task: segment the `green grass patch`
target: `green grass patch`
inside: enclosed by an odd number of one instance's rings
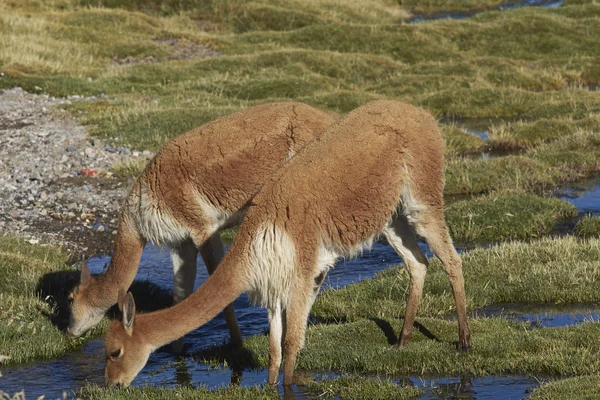
[[[487,144],[492,148],[498,150],[514,150],[534,147],[542,143],[550,142],[563,137],[573,135],[579,130],[586,130],[597,129],[600,124],[600,117],[596,116],[578,120],[574,120],[569,118],[561,119],[548,119],[544,118],[531,122],[519,121],[512,123],[504,123],[492,126]]]
[[[88,385],[77,393],[83,399],[91,400],[116,399],[140,399],[155,400],[183,399],[203,399],[226,400],[230,399],[253,400],[255,399],[262,400],[281,399],[276,389],[266,386],[246,388],[239,386],[233,386],[212,390],[201,387],[178,386],[174,388],[169,388],[153,387],[118,389],[101,388],[97,386]]]
[[[574,234],[579,237],[584,238],[600,238],[600,217],[586,216],[577,223],[574,230]]]
[[[385,379],[365,377],[358,375],[348,375],[328,380],[309,383],[308,387],[309,391],[321,398],[332,399],[373,400],[416,399],[421,393],[420,389],[413,387],[406,387]]]
[[[592,375],[570,378],[546,383],[535,389],[529,399],[534,400],[590,400],[600,398],[600,375]]]
[[[495,304],[594,304],[600,300],[600,240],[579,241],[572,236],[557,238],[544,238],[530,243],[514,242],[483,249],[479,248],[462,254],[468,308],[472,310]],[[336,290],[327,290],[321,293],[312,309],[312,316],[326,320],[355,320],[361,318],[402,318],[405,310],[409,284],[409,275],[403,267],[386,269],[374,278]],[[431,259],[419,309],[419,316],[445,316],[455,311],[455,305],[448,279],[438,259]]]
[[[470,320],[472,336],[472,348],[469,352],[457,353],[455,343],[457,336],[457,322],[430,318],[418,318],[419,322],[438,339],[434,341],[417,331],[406,348],[393,348],[390,343],[402,326],[402,320],[362,320],[345,324],[312,326],[307,330],[306,345],[299,356],[298,369],[309,371],[342,371],[346,373],[383,374],[387,376],[432,374],[444,376],[465,375],[477,376],[503,374],[547,375],[559,376],[597,373],[600,369],[600,345],[596,339],[600,331],[600,323],[587,323],[571,327],[535,329],[524,323],[516,323],[503,318],[474,318]],[[261,335],[250,338],[244,341],[245,351],[253,354],[258,366],[265,367],[268,363],[268,336]],[[208,350],[205,355],[215,363],[226,358],[229,364],[236,361],[236,352],[225,354]],[[220,359],[212,359],[215,354],[220,354]],[[200,353],[198,357],[202,359],[204,354]]]
[[[455,242],[462,244],[480,244],[537,238],[552,233],[559,223],[575,218],[577,214],[576,207],[569,203],[560,199],[543,197],[522,193],[513,193],[505,194],[499,193],[455,202],[448,206],[445,213],[446,221]]]
[[[529,150],[521,155],[515,155],[485,159],[460,158],[447,160],[445,193],[448,195],[470,193],[483,193],[495,190],[518,190],[541,191],[556,187],[562,183],[584,178],[600,170],[600,135],[594,131],[582,131],[572,135],[568,135],[549,143],[542,144]]]

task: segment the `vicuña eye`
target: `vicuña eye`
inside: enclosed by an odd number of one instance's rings
[[[121,349],[118,349],[114,351],[110,354],[110,357],[114,359],[114,358],[118,358],[121,354]]]

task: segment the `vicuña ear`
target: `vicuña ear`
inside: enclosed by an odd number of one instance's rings
[[[91,273],[89,269],[86,261],[85,258],[82,258],[82,265],[80,279],[80,285],[85,285],[91,281]]]
[[[123,312],[123,306],[126,299],[127,295],[128,292],[124,289],[123,288],[119,288],[118,295],[118,299],[117,303],[118,305],[119,311]]]
[[[133,331],[133,325],[135,314],[135,304],[133,296],[129,291],[125,298],[123,305],[123,325],[128,334],[131,335]]]

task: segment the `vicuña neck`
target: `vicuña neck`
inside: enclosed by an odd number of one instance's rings
[[[212,276],[189,297],[175,306],[152,313],[136,315],[135,329],[140,329],[148,343],[157,348],[167,344],[183,336],[189,332],[203,325],[212,319],[222,310],[248,289],[248,280],[242,270],[247,266],[240,265],[237,257],[230,257],[230,251]]]
[[[139,235],[133,226],[133,222],[123,217],[120,222],[115,244],[114,252],[108,269],[105,274],[96,278],[95,283],[95,297],[99,307],[107,309],[116,304],[120,287],[127,291],[128,290],[136,276],[143,251],[146,242]]]

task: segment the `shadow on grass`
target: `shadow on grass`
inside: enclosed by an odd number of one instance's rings
[[[38,282],[35,293],[43,300],[51,305],[53,312],[50,313],[44,310],[40,310],[59,330],[64,331],[68,326],[70,315],[70,310],[68,296],[79,282],[80,276],[80,271],[56,271],[44,275]],[[136,301],[136,305],[139,311],[144,312],[150,312],[172,306],[172,294],[166,290],[149,281],[134,281],[130,289]],[[116,305],[108,311],[107,315],[112,319],[121,316]]]
[[[263,369],[263,367],[259,361],[257,355],[253,350],[246,347],[238,347],[234,346],[229,343],[217,346],[213,346],[195,353],[192,356],[196,361],[201,362],[208,360],[212,363],[223,364],[227,363],[227,365],[232,369],[232,383],[241,382],[242,371],[250,369]]]
[[[397,345],[399,342],[399,337],[397,337],[392,326],[388,321],[378,318],[369,318],[369,320],[375,322],[378,327],[382,330],[386,337],[390,345]],[[413,327],[416,329],[427,338],[434,341],[439,342],[443,342],[437,337],[423,325],[416,321],[415,320]],[[457,345],[459,342],[451,342]]]

